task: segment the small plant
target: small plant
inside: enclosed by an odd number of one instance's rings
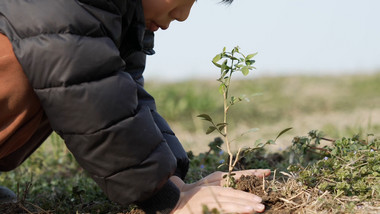
[[[220,82],[219,89],[220,94],[223,96],[223,122],[215,123],[209,115],[205,114],[197,115],[212,124],[210,125],[205,134],[209,134],[217,130],[223,137],[226,144],[229,157],[227,180],[227,186],[233,186],[234,181],[232,176],[232,172],[239,158],[240,150],[237,153],[235,159],[231,149],[231,142],[229,138],[228,131],[228,112],[231,107],[239,102],[243,100],[243,98],[230,95],[230,88],[232,75],[236,72],[241,72],[245,76],[247,76],[251,70],[256,68],[252,66],[256,61],[251,59],[258,53],[250,54],[246,56],[240,52],[240,48],[238,47],[233,48],[231,52],[227,52],[225,47],[220,54],[218,54],[213,58],[212,62],[216,67],[220,68],[220,77],[216,80]],[[224,59],[220,65],[218,62]]]
[[[213,64],[220,69],[220,77],[216,80],[220,83],[219,86],[219,91],[223,98],[223,122],[215,123],[211,117],[207,114],[202,114],[197,116],[212,124],[207,128],[206,134],[209,134],[215,131],[217,131],[223,138],[227,148],[227,152],[229,156],[228,163],[228,174],[226,175],[227,181],[226,183],[228,187],[233,187],[235,184],[232,171],[233,171],[235,166],[238,162],[241,151],[240,147],[235,157],[231,150],[231,142],[237,139],[231,140],[229,137],[228,128],[229,126],[228,113],[231,107],[238,103],[242,101],[246,97],[237,97],[230,94],[230,90],[232,75],[237,72],[241,72],[245,77],[255,68],[253,65],[256,61],[252,59],[257,53],[246,55],[240,52],[240,48],[236,46],[229,52],[226,51],[226,48],[223,48],[223,51],[215,56],[212,61]],[[247,150],[251,151],[256,149],[261,148],[267,144],[275,143],[273,140],[270,140],[265,143],[261,143],[257,140],[255,147]],[[289,128],[283,131],[278,135],[276,139],[281,135],[291,129]],[[247,132],[240,135],[240,136],[244,136]],[[223,61],[220,63],[221,59]]]

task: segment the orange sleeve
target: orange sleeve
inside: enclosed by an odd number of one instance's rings
[[[36,131],[38,128],[44,117],[44,113],[41,107],[38,99],[34,91],[30,85],[26,76],[13,51],[12,45],[6,36],[0,33],[0,160],[25,145]]]

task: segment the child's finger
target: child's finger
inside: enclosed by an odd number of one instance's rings
[[[258,205],[254,204],[250,205],[240,205],[233,202],[226,202],[222,203],[211,203],[207,205],[208,210],[217,209],[218,211],[222,211],[222,213],[248,213],[263,212],[265,208],[265,206],[263,205]]]
[[[232,206],[243,208],[247,208],[247,206],[250,206],[252,210],[251,212],[254,211],[260,212],[264,210],[264,208],[265,208],[263,204],[261,204],[262,200],[260,197],[253,194],[237,190],[235,190],[231,188],[225,188],[218,191],[217,196],[219,202],[224,205],[229,203]]]
[[[244,202],[245,204],[250,203],[260,203],[262,202],[262,198],[258,196],[251,193],[245,192],[240,190],[236,190],[232,188],[222,188],[218,191],[217,195],[219,199],[225,198],[227,202],[228,201]]]

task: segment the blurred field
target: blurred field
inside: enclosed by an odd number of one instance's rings
[[[250,146],[258,139],[266,140],[275,138],[280,131],[288,127],[294,127],[291,131],[280,137],[276,145],[266,148],[271,152],[281,151],[290,145],[294,136],[306,135],[308,131],[315,129],[321,130],[331,138],[349,137],[354,134],[361,134],[365,137],[369,132],[380,138],[380,73],[368,75],[316,77],[304,76],[255,78],[248,80],[233,80],[231,94],[237,96],[244,94],[251,101],[239,103],[231,108],[230,135],[238,136],[243,132],[252,128],[260,129],[245,136],[232,148],[236,149],[241,146]],[[122,207],[108,200],[96,184],[78,165],[57,134],[53,134],[38,150],[19,167],[11,172],[3,173],[0,177],[0,184],[8,187],[18,193],[19,202],[10,206],[6,204],[0,205],[0,213],[127,213],[134,207]],[[218,85],[216,81],[186,81],[188,82],[170,83],[146,82],[146,89],[155,97],[159,112],[166,118],[187,151],[192,150],[194,154],[203,153],[208,150],[208,143],[213,140],[216,134],[210,135],[205,134],[207,124],[196,116],[202,113],[206,113],[212,116],[215,122],[220,122],[222,115],[222,98],[218,91]],[[196,166],[191,168],[188,178],[193,179],[202,174],[203,170]],[[220,157],[214,156],[219,161]]]
[[[231,89],[231,94],[237,96],[245,95],[250,102],[241,102],[231,108],[230,120],[231,133],[237,135],[252,128],[259,128],[259,130],[244,136],[235,147],[235,149],[241,146],[250,146],[255,140],[260,139],[266,140],[275,138],[280,131],[288,127],[294,128],[279,139],[276,144],[268,149],[274,151],[281,150],[290,145],[293,136],[306,135],[308,131],[315,129],[322,131],[331,138],[337,138],[360,133],[364,135],[371,134],[380,135],[380,72],[375,74],[340,76],[297,76],[252,78],[248,80],[232,80]],[[146,82],[146,89],[155,97],[158,110],[167,120],[186,149],[198,153],[206,150],[208,142],[218,135],[206,135],[205,131],[208,124],[195,116],[205,112],[218,121],[222,121],[222,98],[218,91],[218,81],[201,81],[190,81],[175,83],[168,83]]]

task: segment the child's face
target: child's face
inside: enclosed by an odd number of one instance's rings
[[[146,25],[146,28],[152,31],[156,31],[160,28],[164,30],[168,28],[172,20],[185,21],[189,15],[191,8],[195,1],[196,0],[142,0]]]

